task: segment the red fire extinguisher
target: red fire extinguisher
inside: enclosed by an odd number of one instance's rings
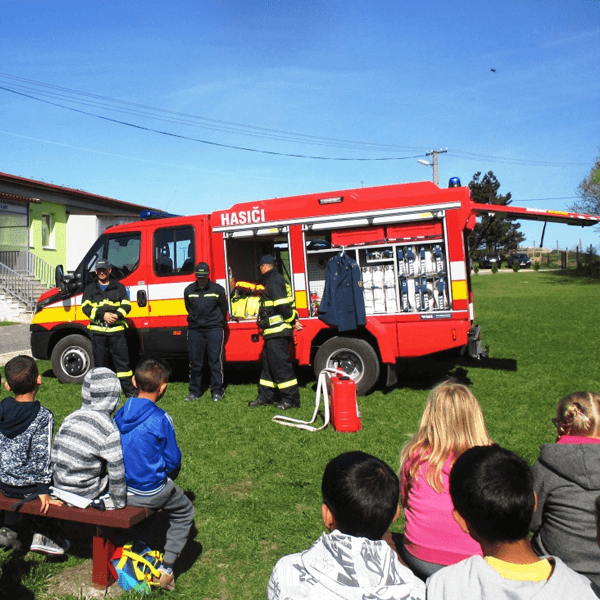
[[[353,379],[347,375],[339,374],[331,377],[331,423],[336,431],[355,432],[362,429],[356,398],[356,385]]]

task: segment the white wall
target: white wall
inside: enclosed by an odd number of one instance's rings
[[[112,226],[131,222],[139,219],[131,217],[106,216],[84,215],[74,215],[68,215],[66,237],[67,255],[65,271],[73,271],[78,265],[96,239],[103,233],[105,229]]]
[[[65,271],[72,271],[76,268],[87,251],[98,236],[98,218],[93,215],[76,215],[70,214],[67,219],[66,234],[66,246],[67,246]]]

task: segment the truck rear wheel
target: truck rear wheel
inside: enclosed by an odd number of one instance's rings
[[[59,381],[63,383],[82,383],[87,372],[94,366],[93,363],[92,342],[86,337],[78,334],[72,334],[61,339],[55,346],[51,355],[52,366],[54,374]]]
[[[357,395],[362,396],[368,394],[374,387],[379,377],[380,371],[380,364],[377,354],[372,346],[366,341],[361,339],[340,337],[334,337],[325,342],[319,349],[315,357],[315,373],[317,377],[324,368],[341,368],[355,380]]]

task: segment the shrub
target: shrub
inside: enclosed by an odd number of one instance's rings
[[[498,272],[499,268],[497,263],[494,263],[491,270],[493,274],[496,274]]]
[[[520,270],[520,266],[518,262],[514,261],[512,265],[512,269],[515,273],[519,271]]]
[[[477,275],[480,269],[478,263],[474,263],[473,266],[473,272]]]
[[[539,271],[541,267],[541,263],[538,261],[537,261],[533,263],[533,267],[536,272],[538,272]]]

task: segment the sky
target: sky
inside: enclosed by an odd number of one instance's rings
[[[501,185],[499,194],[512,193],[513,205],[565,211],[577,198],[577,189],[600,152],[600,0],[539,0],[402,2],[397,0],[205,0],[58,1],[0,0],[3,28],[0,38],[0,171],[181,214],[193,214],[225,209],[237,202],[432,179],[433,168],[416,162],[432,150],[448,150],[438,155],[440,187],[447,187],[449,177],[458,176],[466,186],[476,172],[493,171]],[[546,247],[600,246],[598,230],[548,223],[544,241]],[[522,223],[528,246],[540,244],[542,223]]]

